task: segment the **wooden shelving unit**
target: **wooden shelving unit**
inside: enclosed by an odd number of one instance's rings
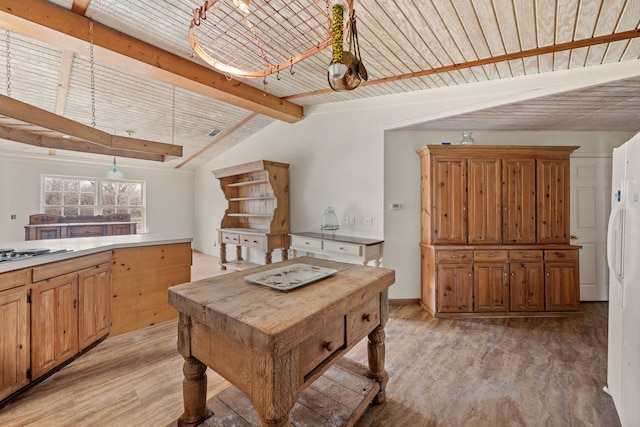
[[[213,171],[214,175],[219,181],[228,204],[218,232],[220,247],[220,261],[223,269],[227,268],[241,270],[257,265],[243,260],[242,247],[260,249],[265,252],[265,264],[271,263],[273,249],[282,249],[282,259],[287,259],[289,244],[289,209],[288,164],[264,160],[253,162]],[[226,261],[227,244],[236,245],[236,260],[232,262]]]

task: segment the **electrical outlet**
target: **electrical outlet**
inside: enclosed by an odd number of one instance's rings
[[[365,225],[373,225],[373,217],[366,217],[365,220]]]
[[[345,224],[349,224],[350,222],[350,218],[351,217],[348,216],[344,217],[343,222]]]
[[[352,225],[356,224],[355,223],[355,219],[356,220],[355,216],[351,216],[353,217],[350,217],[350,222],[348,222]]]
[[[16,218],[16,214],[11,214],[10,218],[11,220],[15,220]]]

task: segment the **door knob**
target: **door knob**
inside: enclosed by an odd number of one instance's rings
[[[570,236],[571,240],[577,240],[578,238],[579,237],[575,234],[571,234]]]

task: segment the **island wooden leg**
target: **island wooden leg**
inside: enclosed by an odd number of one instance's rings
[[[243,260],[242,253],[242,246],[238,245],[237,247],[236,245],[236,257],[237,261],[241,261]]]
[[[388,291],[384,290],[380,295],[381,302],[380,307],[380,325],[373,330],[368,336],[368,376],[377,381],[380,385],[380,390],[371,403],[378,404],[384,403],[386,399],[386,386],[389,376],[385,369],[385,334],[384,327],[388,318]]]
[[[298,361],[299,357],[299,350],[295,348],[275,358],[265,354],[254,354],[252,358],[252,365],[254,369],[252,376],[251,401],[254,408],[260,417],[260,427],[291,427],[289,413],[298,399],[300,390],[298,373],[299,369]]]
[[[272,262],[272,252],[270,251],[265,251],[265,264],[271,264]]]
[[[281,249],[282,256],[282,260],[288,260],[288,254],[289,256],[288,249],[286,248],[282,248],[284,249]]]
[[[220,264],[221,270],[226,270],[226,266],[224,264],[227,262],[226,257],[226,244],[221,242],[220,243]]]
[[[196,426],[213,414],[207,409],[206,404],[207,379],[206,372],[207,366],[194,357],[185,357],[183,369],[184,376],[183,385],[183,392],[184,412],[178,421],[178,427]]]

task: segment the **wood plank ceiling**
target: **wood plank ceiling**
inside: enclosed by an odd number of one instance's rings
[[[268,76],[264,85],[262,79],[227,79],[211,70],[199,57],[193,57],[186,35],[193,9],[202,5],[200,0],[159,0],[154,2],[106,0],[19,0],[0,0],[0,28],[7,30],[0,41],[0,93],[10,90],[12,98],[88,126],[93,124],[104,133],[183,146],[183,157],[166,159],[159,167],[194,169],[276,120],[299,121],[306,106],[500,79],[640,59],[640,0],[355,0],[362,56],[370,81],[351,92],[332,92],[327,85],[326,70],[331,55],[330,47],[295,65],[292,73]],[[593,130],[638,130],[640,81],[633,80],[517,105],[517,117],[513,108],[471,113],[467,115],[413,126],[417,129],[532,130],[540,129]],[[0,150],[35,152],[50,152],[45,148],[0,139]],[[593,98],[605,103],[611,120],[594,121]],[[559,102],[570,103],[583,113],[561,120],[557,106]],[[92,75],[87,25],[93,20],[96,50]],[[0,121],[0,137],[8,137],[2,131],[10,120]],[[217,136],[208,136],[214,128],[221,131]],[[93,79],[95,102],[90,94]],[[206,88],[201,81],[215,82]],[[125,51],[132,46],[140,52]]]

